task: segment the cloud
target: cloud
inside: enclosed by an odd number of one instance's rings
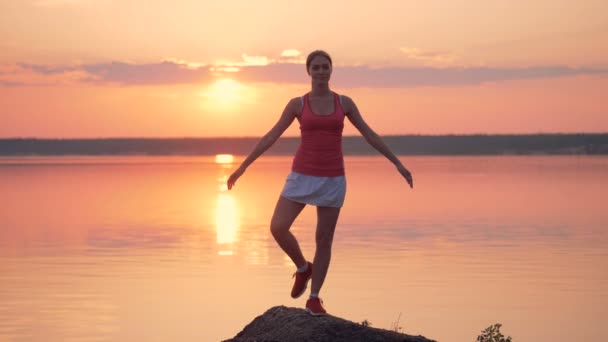
[[[135,64],[119,62],[80,65],[76,66],[51,66],[27,64],[18,64],[23,73],[34,73],[47,78],[41,78],[40,81],[46,84],[57,84],[57,80],[62,76],[66,77],[71,75],[72,80],[77,75],[80,82],[90,83],[134,85],[177,84],[203,82],[210,80],[212,77],[208,67],[194,67],[189,63],[178,63],[169,61],[165,61],[160,63],[144,64]],[[0,81],[4,81],[1,76]]]
[[[51,75],[60,74],[80,69],[78,66],[53,66],[39,65],[23,63],[19,63],[18,66],[23,69],[33,71],[33,72],[45,75]]]
[[[293,49],[285,49],[287,50],[283,50],[281,54],[281,57],[296,57],[301,55],[301,52],[297,50]]]
[[[307,83],[308,79],[303,63],[270,62],[266,65],[266,60],[257,56],[245,56],[238,66],[233,65],[197,66],[187,62],[166,61],[158,63],[140,64],[117,62],[68,66],[55,66],[24,64],[0,67],[0,84],[7,86],[86,83],[101,84],[142,85],[205,83],[227,76],[245,82],[277,83],[282,84],[296,84]],[[580,75],[595,75],[604,76],[608,75],[608,68],[576,68],[564,66],[538,66],[522,68],[464,67],[389,67],[375,68],[368,66],[335,66],[331,85],[350,88],[361,87],[394,88],[399,87],[472,85],[490,82],[565,77]]]
[[[180,64],[173,62],[165,61],[160,63],[146,64],[132,64],[117,62],[85,65],[81,68],[88,73],[97,77],[99,81],[127,85],[135,85],[172,84],[202,82],[210,79],[210,73],[207,67],[192,68],[184,64]]]
[[[420,49],[411,47],[403,47],[399,49],[408,59],[417,60],[422,62],[426,65],[443,66],[452,65],[456,59],[456,55],[452,53],[444,51],[424,51]]]
[[[466,85],[516,80],[551,78],[590,74],[598,74],[607,73],[608,69],[596,69],[574,68],[559,66],[538,66],[540,67],[516,68],[490,68],[486,67],[468,68],[432,68],[428,67],[410,68],[391,68],[373,69],[366,67],[348,67],[340,70],[339,83],[353,87],[402,87],[425,86]]]
[[[81,84],[85,79],[93,77],[77,67],[53,67],[23,64],[5,64],[0,66],[0,85],[8,87],[29,86],[64,85],[68,85]]]
[[[227,61],[223,60],[215,63],[216,64],[215,68],[233,67],[254,66],[262,66],[267,65],[274,62],[265,56],[251,56],[246,54],[242,54],[241,57],[242,59],[239,61]]]
[[[331,84],[343,87],[382,87],[386,88],[399,87],[468,85],[502,81],[564,77],[579,75],[595,75],[608,74],[608,69],[580,68],[574,68],[563,66],[542,66],[523,68],[494,68],[486,67],[464,68],[404,67],[374,68],[367,66],[335,66]],[[308,81],[304,66],[300,64],[275,63],[262,67],[243,67],[238,74],[239,79],[254,82],[296,83],[303,83]]]
[[[241,65],[255,65],[262,66],[267,65],[269,64],[269,60],[267,57],[263,56],[250,56],[246,54],[243,54],[242,57],[244,61],[245,62]]]
[[[166,62],[174,62],[172,63],[183,65],[189,68],[195,69],[206,66],[205,65],[205,63],[199,62],[195,62],[183,60],[176,58],[170,57],[163,60]]]
[[[304,64],[305,62],[305,58],[301,53],[299,50],[291,49],[285,49],[287,50],[283,50],[279,58],[278,62],[281,63]]]
[[[241,80],[249,82],[259,82],[266,83],[264,82],[279,83],[300,83],[307,82],[305,67],[301,64],[283,63],[274,63],[266,66],[250,66],[241,68],[238,77]]]
[[[223,72],[232,73],[240,72],[241,68],[232,66],[219,66],[217,67],[212,67],[211,66],[210,71],[220,73],[225,73]]]

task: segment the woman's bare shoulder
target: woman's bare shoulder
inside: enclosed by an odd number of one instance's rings
[[[351,103],[353,102],[352,98],[344,94],[342,94],[338,95],[342,98],[342,101],[346,103],[347,102],[351,102]]]
[[[302,103],[302,102],[304,98],[303,96],[297,96],[299,97],[295,97],[291,99],[290,98],[289,104],[298,104]]]
[[[304,98],[305,97],[301,96],[299,97],[295,97],[290,100],[287,105],[287,109],[292,113],[297,116],[302,111],[304,104]]]
[[[340,98],[342,107],[346,114],[350,113],[355,107],[356,109],[354,102],[351,97],[348,96],[343,94],[340,94]]]

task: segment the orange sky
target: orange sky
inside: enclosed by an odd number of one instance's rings
[[[371,11],[368,3],[347,1],[310,1],[296,5],[284,0],[215,2],[182,0],[173,6],[161,1],[67,0],[0,1],[0,137],[135,137],[260,136],[273,125],[288,100],[309,90],[309,80],[302,62],[308,52],[321,47],[332,54],[334,61],[333,90],[353,97],[368,122],[379,134],[512,133],[561,132],[608,132],[608,102],[604,95],[608,80],[608,3],[604,1],[522,1],[500,2],[378,0]],[[357,134],[350,125],[346,125],[345,134]],[[286,134],[299,134],[295,123]]]

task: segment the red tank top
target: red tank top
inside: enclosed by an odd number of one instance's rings
[[[344,165],[342,149],[342,135],[345,114],[340,102],[338,94],[334,93],[335,108],[334,112],[328,115],[318,115],[313,113],[309,101],[309,94],[304,95],[304,105],[298,120],[300,124],[301,136],[301,142],[293,161],[292,170],[299,173],[308,175],[326,177],[334,177],[344,175]]]

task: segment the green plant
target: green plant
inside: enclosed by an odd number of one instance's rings
[[[482,334],[477,337],[477,342],[513,342],[510,336],[505,338],[503,334],[500,332],[500,328],[503,324],[497,323],[491,326],[490,326],[483,331],[482,330]]]

